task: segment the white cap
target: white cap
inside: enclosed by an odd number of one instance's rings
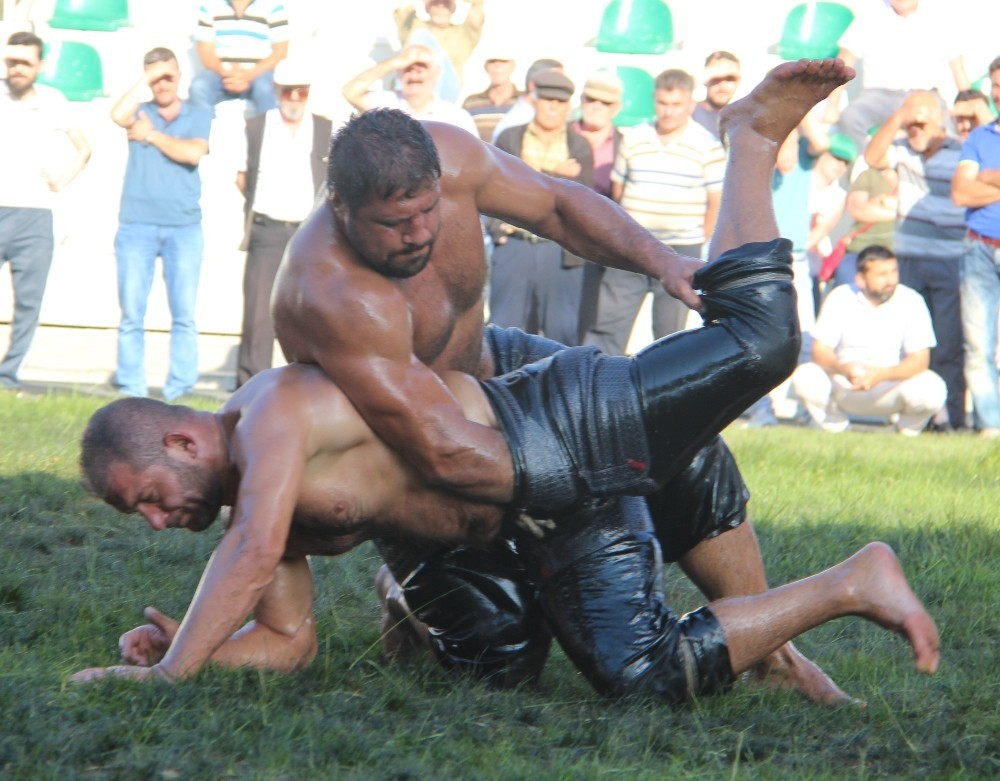
[[[310,86],[312,81],[312,72],[306,67],[304,62],[300,60],[292,60],[287,58],[278,62],[274,69],[273,80],[275,84],[285,86]]]

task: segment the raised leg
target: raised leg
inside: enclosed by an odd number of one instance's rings
[[[779,235],[771,202],[771,183],[779,145],[801,121],[812,107],[825,98],[837,87],[852,79],[855,72],[838,59],[785,62],[772,70],[748,95],[724,108],[720,118],[720,132],[729,150],[730,163],[727,169],[718,221],[710,243],[708,258],[713,259],[725,252],[750,242],[767,242]]]

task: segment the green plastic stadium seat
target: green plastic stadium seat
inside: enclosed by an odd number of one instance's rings
[[[971,87],[984,93],[987,97],[991,109],[995,117],[998,113],[998,109],[992,98],[992,85],[989,73],[987,73],[972,83]]]
[[[645,70],[630,66],[620,66],[615,69],[623,84],[622,108],[614,120],[615,125],[621,127],[631,127],[651,120],[655,117],[654,102],[654,78]]]
[[[48,23],[51,28],[70,29],[88,31],[114,31],[129,25],[129,13],[128,0],[56,0],[54,11]]]
[[[807,2],[794,7],[788,14],[785,20],[783,32],[777,48],[779,56],[785,60],[796,60],[802,58],[818,59],[835,57],[839,50],[839,39],[855,17],[853,12],[845,6],[830,2]]]
[[[57,88],[71,101],[85,101],[104,96],[102,63],[99,55],[95,48],[85,43],[73,41],[46,43],[45,50],[45,67],[37,79],[40,83]]]
[[[668,6],[661,0],[613,0],[604,10],[596,42],[597,51],[630,54],[661,54],[674,47],[674,35],[672,14]]]

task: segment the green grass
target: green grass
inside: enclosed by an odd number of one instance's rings
[[[388,666],[379,659],[377,610],[370,584],[378,560],[367,545],[342,558],[315,561],[321,652],[311,669],[296,676],[211,670],[184,684],[69,686],[65,679],[82,667],[116,662],[118,634],[142,622],[141,609],[150,603],[176,615],[182,614],[219,532],[154,534],[136,517],[126,518],[82,494],[76,475],[77,438],[86,419],[102,400],[66,395],[0,399],[0,779],[726,779],[985,779],[1000,776],[1000,673],[998,667],[1000,580],[1000,447],[969,437],[922,437],[914,441],[882,433],[830,435],[790,428],[731,432],[728,436],[753,492],[751,508],[773,583],[802,577],[838,561],[872,538],[892,543],[942,630],[942,668],[933,679],[913,673],[907,646],[898,638],[859,620],[841,619],[802,636],[798,644],[850,693],[869,702],[867,710],[821,708],[787,693],[737,686],[732,693],[674,709],[654,701],[609,702],[598,698],[558,651],[551,659],[539,690],[499,693],[448,675],[422,659]],[[677,570],[670,570],[667,587],[673,606],[685,611],[701,601]]]

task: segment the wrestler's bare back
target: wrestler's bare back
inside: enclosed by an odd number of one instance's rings
[[[427,541],[476,543],[490,541],[498,531],[502,512],[498,506],[470,501],[441,490],[429,488],[370,429],[344,395],[315,365],[294,364],[260,373],[231,396],[220,411],[223,424],[233,441],[242,436],[239,451],[253,454],[257,425],[246,425],[244,421],[261,421],[266,426],[280,426],[284,439],[293,441],[306,455],[305,469],[298,487],[298,497],[285,555],[339,555],[374,537],[404,537]],[[443,377],[470,417],[488,425],[495,425],[487,401],[472,377],[449,372]]]

